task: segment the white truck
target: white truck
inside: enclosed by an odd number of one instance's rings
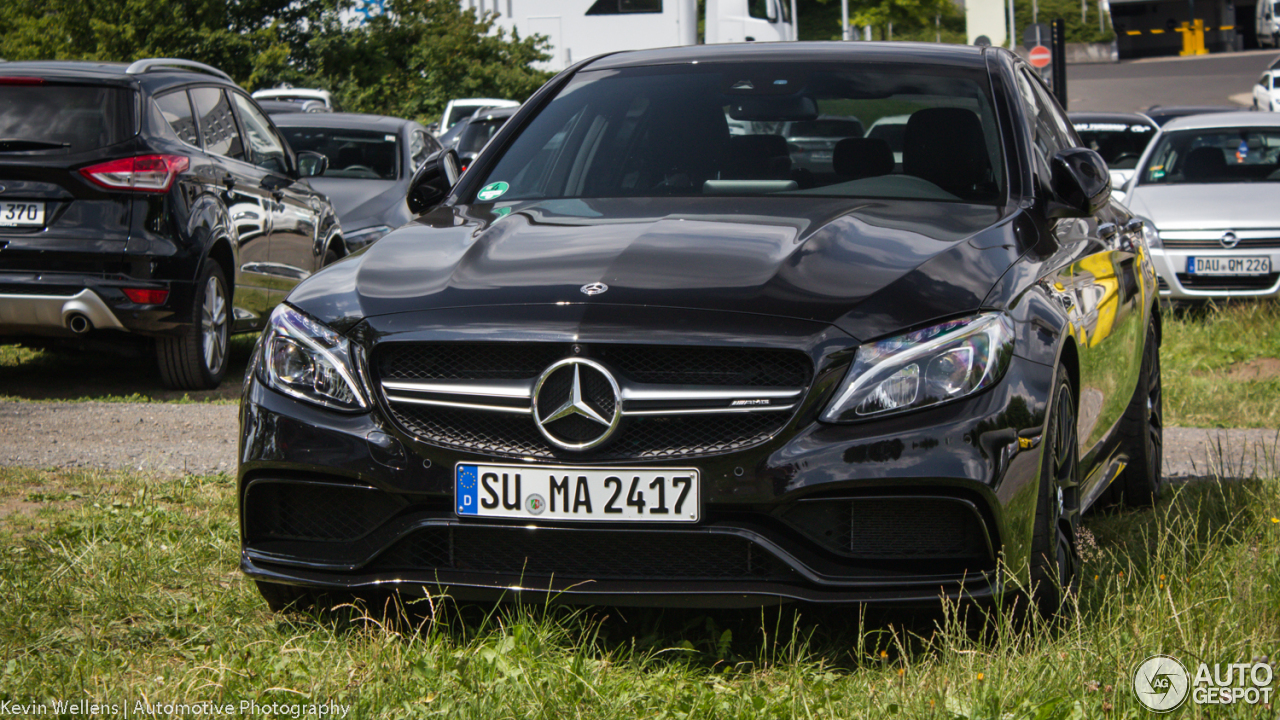
[[[1280,8],[1275,0],[1258,0],[1256,7],[1256,28],[1257,40],[1260,47],[1277,47],[1280,39],[1280,17],[1277,13]]]
[[[539,33],[550,39],[552,59],[540,65],[543,70],[559,71],[578,61],[607,52],[697,44],[698,0],[460,0],[462,7],[482,13],[496,13],[496,24],[508,31],[516,30],[522,38]],[[796,29],[792,0],[706,0],[705,39],[706,44],[796,40]]]

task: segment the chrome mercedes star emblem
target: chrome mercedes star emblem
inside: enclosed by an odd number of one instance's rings
[[[610,372],[600,364],[584,358],[568,358],[557,362],[547,368],[539,378],[534,390],[532,407],[534,420],[539,431],[549,442],[562,449],[580,451],[596,447],[609,439],[618,426],[621,416],[621,394],[619,386]]]
[[[585,285],[580,288],[581,292],[589,296],[597,295],[605,292],[610,288],[604,283],[600,282],[596,282]]]
[[[1220,242],[1223,247],[1228,249],[1233,248],[1238,244],[1239,240],[1235,233],[1228,231],[1220,238]]]

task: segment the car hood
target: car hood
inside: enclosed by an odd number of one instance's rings
[[[314,189],[328,196],[336,211],[344,231],[350,232],[377,225],[387,225],[394,228],[408,221],[410,216],[405,200],[406,194],[401,181],[365,179],[313,177],[307,180]]]
[[[1228,183],[1169,185],[1138,185],[1125,201],[1133,212],[1149,219],[1161,230],[1228,229],[1273,228],[1278,225],[1275,209],[1276,183],[1261,182],[1257,183]]]
[[[564,200],[519,204],[496,209],[491,205],[443,207],[388,235],[364,252],[315,275],[296,289],[289,302],[337,327],[348,328],[362,317],[456,307],[504,305],[577,304],[665,307],[748,313],[833,323],[858,338],[870,338],[934,318],[978,310],[985,295],[1018,255],[1000,208],[937,202],[790,197],[786,198],[695,198]],[[594,295],[584,294],[583,287],[602,282],[609,289]]]

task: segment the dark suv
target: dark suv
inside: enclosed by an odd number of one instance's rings
[[[325,158],[310,152],[296,156],[263,111],[224,72],[192,61],[151,59],[125,64],[74,62],[0,62],[0,340],[46,345],[69,340],[85,346],[147,347],[153,340],[163,383],[179,389],[216,387],[226,373],[229,334],[260,329],[272,307],[298,282],[344,253],[340,227],[330,202],[301,179],[324,171]]]

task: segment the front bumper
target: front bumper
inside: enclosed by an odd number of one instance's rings
[[[826,396],[816,390],[792,422],[765,445],[740,452],[645,465],[699,466],[703,479],[702,521],[694,525],[527,522],[456,517],[453,512],[453,471],[456,463],[493,461],[482,455],[424,445],[375,413],[342,415],[283,396],[262,385],[252,371],[242,400],[239,481],[243,571],[259,580],[333,590],[399,589],[408,593],[443,592],[460,599],[519,598],[622,605],[747,606],[785,602],[936,603],[940,597],[986,597],[1005,588],[999,561],[1017,578],[1025,574],[1038,488],[1040,423],[1052,382],[1052,368],[1016,357],[999,385],[964,401],[876,422],[836,426],[813,422]],[[963,526],[965,553],[927,550],[910,557],[859,557],[817,539],[819,533],[790,514],[801,503],[891,503],[880,507],[932,508]],[[909,542],[931,534],[923,512],[878,527]]]
[[[1202,300],[1214,298],[1261,298],[1280,297],[1280,247],[1248,248],[1177,248],[1166,246],[1151,249],[1151,257],[1159,277],[1159,294],[1161,298],[1173,300]],[[1270,259],[1271,274],[1252,276],[1196,276],[1188,273],[1188,259],[1196,257],[1215,258],[1266,257]],[[1221,233],[1215,233],[1214,242]]]

